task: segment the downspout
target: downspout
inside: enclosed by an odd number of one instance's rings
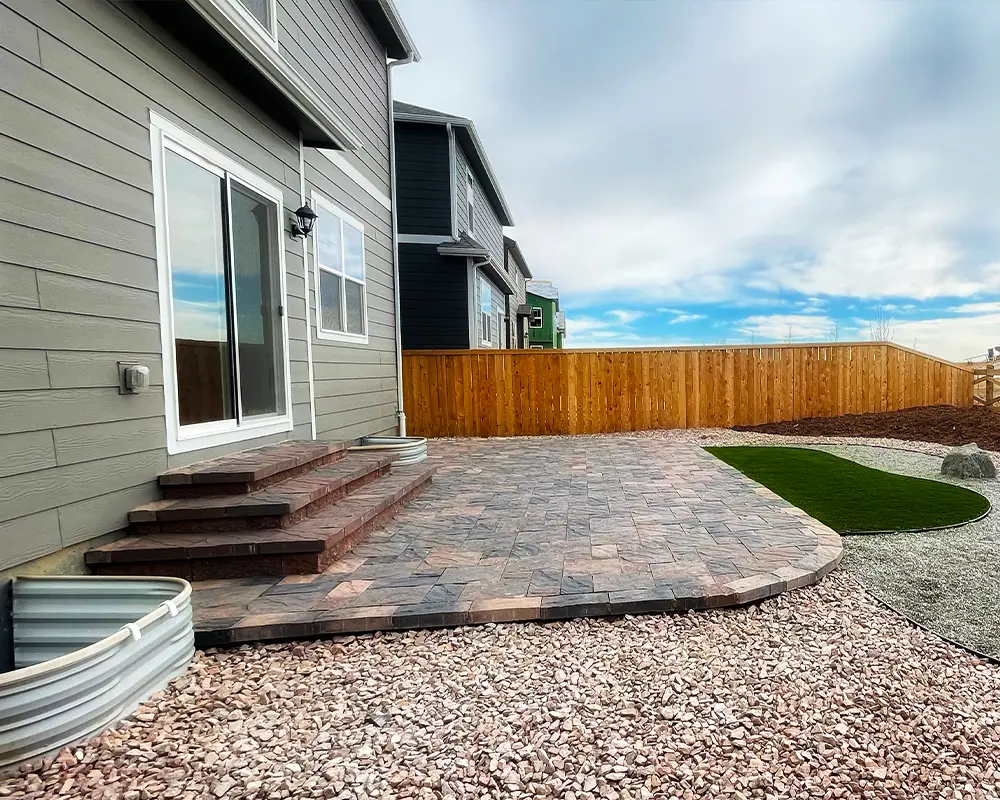
[[[388,62],[387,81],[389,116],[390,197],[391,203],[391,226],[393,261],[394,308],[395,316],[395,351],[396,359],[398,436],[406,437],[406,417],[404,407],[402,346],[401,339],[401,309],[399,267],[399,250],[397,216],[397,199],[394,118],[392,80],[392,68],[420,60],[415,51],[406,57]]]
[[[457,207],[458,203],[457,184],[457,159],[454,129],[451,123],[446,123],[446,129],[449,146],[449,170],[450,186],[449,197],[451,209],[451,234],[453,239],[457,240],[459,235],[458,230],[458,212]]]
[[[316,441],[317,433],[315,399],[314,372],[312,340],[308,243],[309,237],[303,235],[302,240],[303,274],[304,282],[307,368],[309,391],[311,439]],[[307,202],[303,137],[300,129],[299,134],[299,152],[300,204],[304,206]]]

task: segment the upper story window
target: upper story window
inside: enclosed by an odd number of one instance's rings
[[[230,0],[231,4],[236,7],[239,12],[250,21],[258,26],[270,40],[276,42],[277,37],[276,28],[276,0]]]
[[[473,181],[471,171],[467,171],[466,176],[466,194],[468,222],[468,229],[470,233],[475,233],[475,199]]]
[[[492,290],[491,285],[480,277],[480,330],[481,342],[484,344],[492,344]]]
[[[313,193],[313,204],[318,215],[314,237],[315,241],[317,338],[364,343],[368,341],[364,226],[345,212],[337,208],[320,196]]]
[[[543,327],[543,311],[541,307],[532,307],[531,312],[531,316],[529,324],[530,328],[538,329]]]

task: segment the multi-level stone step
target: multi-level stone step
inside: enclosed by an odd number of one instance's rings
[[[89,551],[85,558],[93,571],[102,574],[134,575],[143,574],[166,575],[198,580],[266,575],[308,574],[323,571],[367,533],[382,524],[427,487],[436,468],[423,463],[399,467],[310,517],[284,528],[250,530],[228,533],[156,533],[129,536]]]
[[[214,494],[191,497],[171,497],[138,507],[128,514],[132,532],[139,534],[182,533],[227,533],[252,529],[267,529],[285,527],[300,521],[386,474],[395,457],[389,454],[350,453],[334,462],[248,493]],[[240,486],[254,485],[249,481],[239,481]]]
[[[160,475],[158,480],[163,498],[183,498],[251,493],[304,474],[345,457],[349,444],[340,442],[290,441],[231,454],[171,470]]]

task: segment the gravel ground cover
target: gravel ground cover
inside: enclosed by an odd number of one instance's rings
[[[742,609],[604,620],[498,625],[200,652],[190,672],[121,726],[39,768],[0,780],[0,796],[19,798],[119,798],[123,800],[193,798],[546,797],[585,800],[596,798],[941,798],[995,800],[1000,793],[1000,669],[914,627],[872,601],[853,578],[841,570],[814,586]]]
[[[993,657],[1000,657],[1000,482],[961,480],[940,476],[941,459],[951,448],[935,443],[878,438],[778,435],[720,429],[639,432],[638,436],[711,445],[789,445],[812,446],[871,467],[907,475],[941,480],[978,491],[990,500],[995,510],[982,520],[948,531],[870,537],[844,537],[845,556],[841,568],[846,568],[879,597],[914,620],[945,636]],[[1000,454],[990,453],[996,464],[1000,465]]]
[[[865,465],[906,475],[936,479],[973,489],[988,498],[995,510],[984,519],[949,531],[894,535],[887,537],[848,537],[843,539],[845,554],[843,564],[878,596],[906,615],[941,634],[1000,660],[1000,482],[993,480],[960,480],[940,476],[941,458],[929,455],[846,445],[825,445],[821,449]]]

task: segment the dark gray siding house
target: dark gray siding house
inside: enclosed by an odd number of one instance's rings
[[[390,62],[411,60],[415,51],[390,0],[165,0],[156,3],[107,0],[0,0],[0,520],[0,580],[10,571],[83,570],[82,550],[125,528],[127,511],[156,497],[155,478],[162,470],[289,438],[349,440],[398,428],[397,339],[392,206]],[[293,212],[308,200],[319,216],[311,239],[290,235]],[[148,388],[128,392],[121,373],[129,364],[148,368]]]
[[[523,298],[523,274],[509,267],[503,228],[514,223],[472,120],[397,101],[394,105],[395,126],[402,348],[407,349],[446,349],[507,348],[513,346],[511,334],[511,298],[517,298],[519,290]]]

